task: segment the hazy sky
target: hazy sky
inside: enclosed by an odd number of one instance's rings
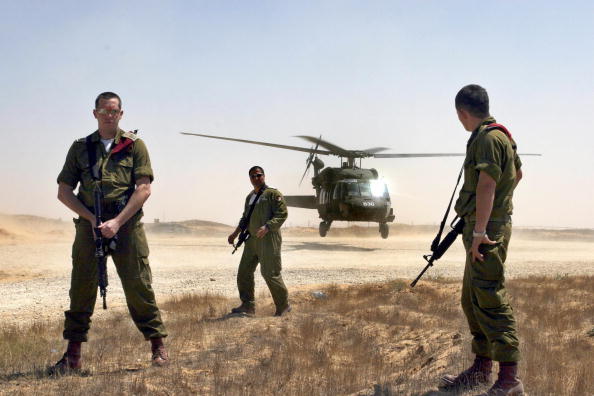
[[[287,194],[308,194],[313,191],[307,180],[298,187],[307,156],[303,153],[182,136],[180,130],[309,147],[292,135],[318,135],[349,150],[385,145],[393,152],[463,152],[468,135],[458,123],[452,101],[459,88],[471,82],[485,86],[491,96],[491,113],[512,131],[521,152],[540,152],[544,157],[523,157],[525,178],[516,191],[514,223],[523,226],[594,227],[593,128],[590,117],[594,110],[594,2],[588,1],[192,1],[95,1],[0,1],[0,6],[0,87],[1,181],[0,212],[70,218],[70,213],[56,198],[56,180],[71,142],[97,129],[91,112],[96,94],[111,89],[122,96],[125,115],[120,125],[125,129],[138,129],[149,148],[155,174],[153,194],[145,206],[146,219],[178,220],[196,218],[235,224],[250,186],[246,169],[257,163],[266,169],[268,184]],[[439,223],[461,164],[461,158],[433,159],[369,159],[362,164],[377,168],[389,186],[398,221],[418,224]],[[291,208],[288,224],[317,224],[316,212]],[[323,157],[327,165],[339,165],[335,157]]]

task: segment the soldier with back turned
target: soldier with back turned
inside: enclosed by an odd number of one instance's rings
[[[493,360],[499,362],[499,373],[496,381],[484,396],[524,395],[523,385],[518,376],[518,363],[520,356],[516,321],[506,293],[505,282],[505,263],[511,235],[512,196],[515,188],[522,177],[521,162],[516,151],[516,144],[506,127],[496,122],[489,112],[489,99],[485,89],[477,85],[467,85],[460,90],[455,99],[455,105],[459,120],[467,131],[472,132],[468,142],[464,167],[464,183],[455,206],[458,216],[464,219],[463,241],[466,251],[466,259],[462,290],[461,302],[472,336],[472,351],[476,356],[471,367],[456,376],[448,375],[441,378],[440,390],[458,392],[490,384]]]

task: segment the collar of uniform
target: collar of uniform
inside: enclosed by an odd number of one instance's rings
[[[261,188],[262,191],[265,191],[268,187],[265,183]],[[256,189],[252,190],[253,195],[254,194],[256,194],[258,193],[254,190]]]
[[[97,130],[91,134],[91,142],[95,143],[100,141],[100,138],[99,131]]]
[[[495,118],[491,116],[489,116],[479,124],[473,132],[472,132],[470,137],[467,143],[467,147],[471,146],[470,145],[474,140],[477,136],[480,131],[482,130],[488,125],[496,122]]]
[[[481,122],[481,124],[477,127],[476,131],[477,131],[492,123],[496,123],[496,119],[494,117],[490,116]]]
[[[118,128],[114,140],[114,146],[118,144],[122,137],[122,135],[125,131],[121,130],[123,129]],[[94,143],[99,142],[101,138],[98,130],[97,130],[91,134],[91,141]]]
[[[118,128],[118,130],[117,130],[114,142],[114,148],[115,146],[115,145],[119,144],[120,141],[122,137],[122,135],[125,131],[121,130],[123,129]]]

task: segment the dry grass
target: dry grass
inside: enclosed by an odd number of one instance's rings
[[[207,295],[190,295],[177,297],[161,305],[170,334],[167,342],[173,362],[169,368],[157,369],[149,366],[149,345],[145,344],[126,313],[116,311],[107,319],[93,322],[90,342],[83,347],[85,373],[55,378],[46,376],[44,370],[61,356],[64,346],[61,336],[61,323],[38,323],[24,327],[4,327],[0,329],[0,392],[13,394],[158,395],[213,394],[219,395],[439,395],[434,389],[439,375],[460,370],[470,362],[469,338],[459,304],[459,282],[443,280],[424,281],[412,290],[402,281],[354,286],[330,286],[322,289],[327,298],[314,298],[308,290],[292,294],[294,310],[288,317],[272,318],[273,307],[268,296],[261,295],[257,318],[225,318],[225,314],[235,302],[219,296]],[[524,357],[521,374],[530,395],[594,395],[594,337],[587,334],[594,327],[594,277],[534,278],[510,281],[509,286],[519,321]]]

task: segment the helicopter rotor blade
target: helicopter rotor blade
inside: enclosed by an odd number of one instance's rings
[[[304,152],[308,153],[312,153],[312,149],[302,147],[285,145],[256,141],[241,139],[209,135],[201,134],[186,132],[180,132],[181,134],[186,135],[196,136],[216,139],[246,143],[272,147]],[[330,151],[315,149],[313,152],[316,154],[325,155],[335,154]]]
[[[297,137],[301,138],[310,142],[318,144],[323,147],[329,150],[332,154],[337,155],[343,157],[353,157],[353,152],[342,148],[334,144],[316,137],[301,135],[296,136]]]
[[[313,162],[315,154],[314,154],[316,150],[317,151],[319,144],[318,142],[315,147],[312,151],[308,157],[308,158],[306,161],[306,168],[299,183],[299,185],[301,185],[303,180],[307,173],[310,167]],[[320,134],[320,138],[321,140],[321,136]]]
[[[373,154],[373,158],[406,158],[427,157],[454,157],[465,156],[465,153],[387,153],[383,154]]]
[[[371,148],[363,150],[362,151],[369,154],[375,154],[381,151],[383,151],[388,149],[390,148],[384,147],[373,147],[375,148]]]
[[[306,175],[313,160],[313,158],[314,154],[312,153],[311,152],[306,161],[306,167],[304,172],[300,180],[299,185],[301,185]]]
[[[373,157],[376,158],[407,158],[428,157],[456,157],[465,156],[465,153],[386,153],[384,154],[374,154]],[[527,153],[520,153],[517,155],[524,156],[541,156],[541,154]]]

